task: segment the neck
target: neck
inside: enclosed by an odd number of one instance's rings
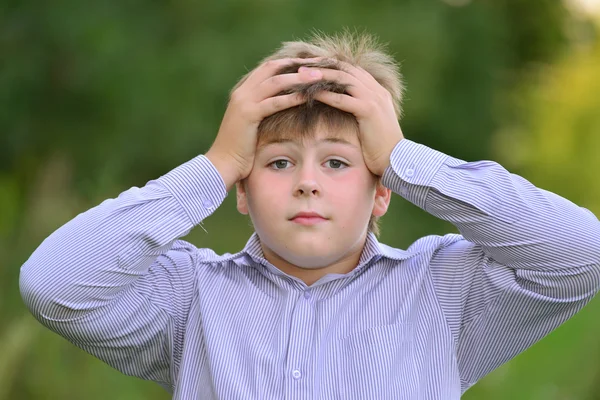
[[[358,244],[337,261],[327,266],[312,269],[297,266],[287,261],[267,247],[261,242],[262,249],[265,259],[286,274],[293,276],[301,280],[307,285],[311,285],[316,282],[324,276],[328,274],[345,274],[353,270],[358,264],[366,239],[366,235],[357,243]]]

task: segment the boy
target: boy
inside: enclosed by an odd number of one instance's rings
[[[533,344],[585,306],[600,286],[600,223],[590,212],[507,171],[492,161],[465,162],[404,138],[398,122],[402,87],[395,63],[367,37],[316,37],[309,43],[289,42],[237,84],[211,149],[141,188],[134,187],[73,219],[46,239],[21,269],[21,292],[28,307],[43,324],[122,372],[158,382],[173,393],[173,399],[457,399],[480,378]],[[250,215],[256,231],[240,253],[219,255],[178,240],[215,211],[235,183],[238,211]],[[386,213],[392,191],[431,213],[456,225],[460,233],[420,238],[405,251],[377,243],[377,219]]]

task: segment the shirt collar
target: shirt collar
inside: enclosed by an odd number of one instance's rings
[[[379,242],[373,233],[369,231],[357,267],[350,273],[356,275],[368,266],[382,258],[399,261],[407,259],[415,255],[415,252],[391,247]],[[254,262],[264,265],[269,265],[268,261],[264,257],[259,237],[255,231],[247,242],[243,250],[239,253],[248,255]]]

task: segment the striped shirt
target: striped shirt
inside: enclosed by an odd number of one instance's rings
[[[25,304],[42,324],[123,373],[158,382],[179,399],[457,399],[479,379],[535,343],[582,308],[600,288],[600,222],[591,212],[553,193],[538,188],[492,161],[465,162],[404,138],[395,148],[382,180],[386,187],[430,213],[455,225],[461,234],[424,236],[404,250],[382,244],[369,234],[357,267],[347,274],[330,274],[309,286],[266,261],[255,233],[241,252],[221,255],[179,240],[219,207],[226,194],[224,181],[209,160],[201,154],[141,188],[132,188],[75,217],[47,238],[21,268],[20,287]]]

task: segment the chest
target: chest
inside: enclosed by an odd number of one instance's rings
[[[453,362],[453,342],[442,315],[426,288],[405,284],[392,290],[384,285],[355,286],[328,298],[319,297],[318,293],[287,292],[278,297],[262,290],[252,294],[246,290],[229,290],[219,299],[199,297],[193,305],[188,326],[183,364],[193,355],[199,362],[193,369],[183,366],[179,381],[184,385],[195,382],[199,390],[209,390],[215,398],[358,399],[370,398],[391,399],[437,398],[431,392],[427,398],[423,391],[439,391],[448,395],[458,383]]]

